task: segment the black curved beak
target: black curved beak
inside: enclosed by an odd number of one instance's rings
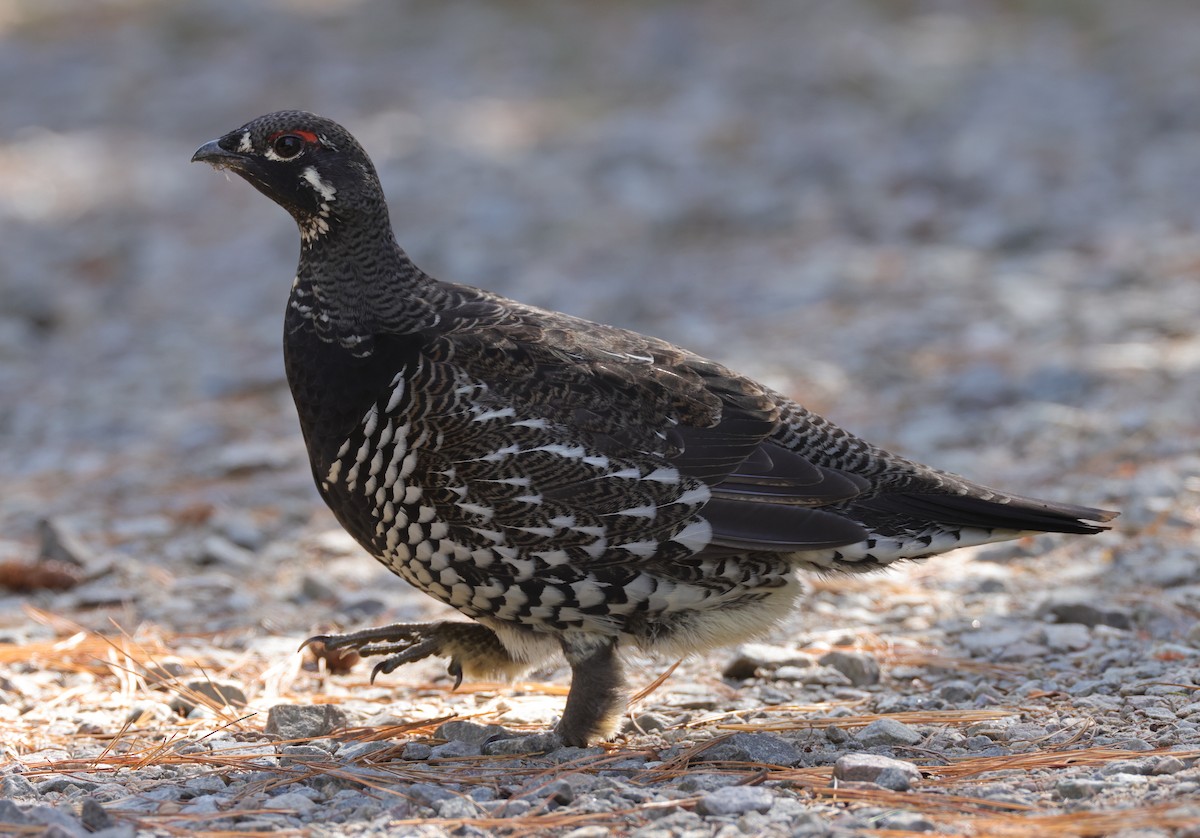
[[[238,153],[229,151],[221,147],[218,140],[213,140],[201,146],[192,156],[191,162],[205,162],[217,169],[232,168],[238,168],[245,163],[245,157]]]

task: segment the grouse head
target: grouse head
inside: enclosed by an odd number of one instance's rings
[[[361,223],[387,218],[386,207],[376,172],[369,158],[355,139],[343,128],[331,120],[303,111],[280,111],[262,116],[200,147],[191,159],[235,172],[291,214],[298,224],[305,244],[310,245],[328,235],[331,230],[347,222]]]

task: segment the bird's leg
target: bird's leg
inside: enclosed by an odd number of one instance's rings
[[[564,744],[583,747],[591,742],[607,740],[614,733],[625,705],[623,691],[623,677],[615,638],[566,639],[561,642],[565,656],[572,669],[572,681],[563,715],[556,729]]]
[[[515,676],[528,667],[527,663],[515,659],[493,631],[477,623],[440,621],[420,624],[397,624],[338,635],[320,635],[308,638],[300,648],[319,642],[329,649],[351,649],[366,657],[389,655],[372,669],[371,681],[380,673],[387,674],[404,664],[434,656],[450,657],[448,671],[455,679],[455,689],[461,684],[464,674],[472,677]]]

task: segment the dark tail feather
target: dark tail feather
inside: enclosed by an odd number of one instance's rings
[[[865,509],[878,514],[963,526],[1022,531],[1082,534],[1093,534],[1109,529],[1104,524],[1117,516],[1117,512],[1012,495],[997,494],[993,500],[970,495],[919,493],[897,493],[880,495],[854,503],[853,510]]]

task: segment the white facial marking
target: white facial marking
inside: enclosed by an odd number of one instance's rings
[[[312,185],[326,203],[334,201],[337,192],[336,188],[321,179],[315,167],[310,166],[305,168],[302,174],[303,178]]]

